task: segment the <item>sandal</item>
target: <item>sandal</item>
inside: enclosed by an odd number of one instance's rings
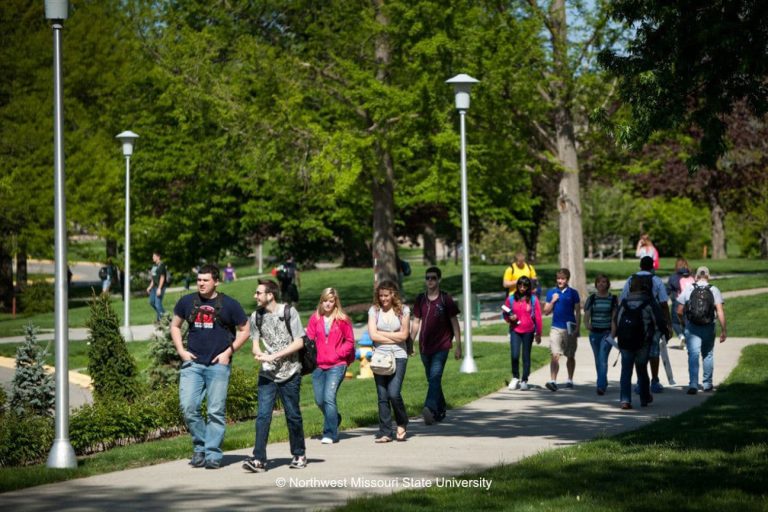
[[[377,443],[388,443],[392,441],[392,440],[390,437],[386,436],[380,436],[382,437],[377,437],[374,442]]]
[[[397,434],[396,438],[398,442],[402,442],[406,440],[407,432],[406,428],[398,427]]]

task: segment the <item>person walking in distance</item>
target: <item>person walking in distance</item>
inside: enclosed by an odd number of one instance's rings
[[[519,278],[525,276],[531,280],[532,292],[538,297],[540,293],[535,267],[526,262],[525,256],[522,252],[518,252],[515,256],[515,261],[505,271],[503,278],[503,287],[508,289],[508,295],[513,295],[516,291],[516,283]]]
[[[232,356],[248,339],[247,316],[237,301],[217,291],[219,280],[219,269],[213,265],[204,265],[197,274],[197,292],[183,297],[175,304],[170,330],[172,340],[178,354],[182,361],[179,384],[179,393],[181,409],[193,443],[193,454],[190,464],[196,468],[219,469],[223,455],[221,448],[225,432],[226,418],[226,403]],[[181,328],[184,322],[188,323],[187,347],[183,344]],[[206,420],[201,416],[201,404],[205,398],[207,403]]]
[[[553,392],[559,390],[556,381],[559,370],[559,361],[561,356],[565,355],[567,359],[566,365],[568,376],[566,383],[566,388],[573,388],[573,376],[575,369],[575,355],[577,348],[577,342],[580,326],[581,313],[580,306],[580,298],[577,290],[568,286],[570,271],[566,268],[560,268],[556,274],[556,287],[548,291],[544,308],[544,315],[554,314],[550,334],[550,342],[551,358],[550,367],[551,379],[546,384],[547,389]]]
[[[278,303],[279,291],[278,284],[270,280],[260,280],[254,296],[258,305],[257,310],[250,317],[251,334],[253,341],[252,351],[255,359],[260,362],[257,390],[258,404],[253,455],[242,464],[243,469],[253,472],[262,472],[267,470],[267,455],[266,450],[275,402],[279,393],[288,428],[290,452],[293,457],[289,467],[293,469],[301,469],[307,466],[306,450],[300,405],[301,363],[298,357],[298,352],[303,346],[304,329],[297,311],[289,305]]]
[[[153,263],[150,274],[150,282],[146,292],[148,293],[150,306],[155,310],[156,314],[155,323],[159,322],[165,313],[162,303],[167,285],[167,267],[161,258],[161,254],[156,250],[152,255]]]
[[[419,351],[428,384],[428,388],[423,407],[422,414],[425,424],[430,425],[443,420],[446,415],[446,402],[442,387],[442,376],[454,338],[456,342],[454,354],[456,361],[462,358],[461,335],[458,319],[459,309],[451,295],[440,289],[441,271],[438,267],[432,266],[425,271],[425,283],[426,291],[417,296],[413,308],[413,318],[411,326],[411,337],[419,342]]]
[[[316,342],[317,350],[317,367],[312,374],[312,379],[315,402],[323,414],[324,420],[321,444],[332,444],[339,441],[338,430],[341,419],[336,400],[338,390],[344,379],[347,367],[354,361],[355,351],[355,343],[352,323],[344,311],[337,291],[333,288],[326,288],[321,293],[319,302],[316,310],[309,319],[306,332],[308,337]]]
[[[696,394],[698,390],[699,364],[700,355],[703,363],[702,388],[704,392],[713,391],[714,350],[715,340],[715,318],[719,322],[721,331],[719,337],[720,343],[724,343],[727,337],[725,312],[722,294],[718,288],[708,283],[710,277],[709,268],[702,266],[697,269],[695,274],[696,282],[688,285],[677,299],[677,316],[685,318],[685,337],[688,353],[689,377],[688,394]]]

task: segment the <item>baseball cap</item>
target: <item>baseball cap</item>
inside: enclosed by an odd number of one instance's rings
[[[710,272],[707,266],[701,266],[697,268],[696,273],[696,277],[706,277],[710,276]]]

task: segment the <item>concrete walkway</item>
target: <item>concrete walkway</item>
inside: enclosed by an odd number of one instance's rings
[[[590,347],[582,338],[579,344],[575,378],[576,388],[553,393],[542,387],[548,378],[548,367],[537,370],[529,380],[535,387],[528,391],[509,391],[504,389],[450,412],[444,423],[426,427],[419,418],[414,418],[409,427],[409,438],[405,443],[373,444],[374,428],[360,428],[344,432],[338,445],[323,445],[316,439],[307,439],[308,468],[301,470],[289,470],[290,455],[287,442],[270,444],[268,451],[270,471],[262,474],[247,473],[240,464],[250,454],[250,449],[226,452],[221,470],[194,469],[182,460],[32,488],[0,495],[0,504],[7,510],[43,511],[48,510],[109,511],[136,510],[312,510],[333,507],[353,497],[369,496],[373,493],[389,493],[426,485],[435,486],[461,482],[494,493],[494,482],[468,480],[458,475],[506,463],[512,463],[539,452],[637,428],[658,419],[678,414],[703,402],[710,394],[685,395],[685,386],[668,387],[648,408],[640,408],[636,396],[633,411],[621,411],[618,406],[618,381],[620,364],[609,369],[610,388],[606,396],[595,395],[595,376]],[[768,340],[734,338],[716,346],[714,383],[718,386],[736,365],[743,346]],[[675,378],[681,383],[687,383],[687,352],[673,348],[670,353]],[[421,370],[418,359],[410,359],[411,371]]]

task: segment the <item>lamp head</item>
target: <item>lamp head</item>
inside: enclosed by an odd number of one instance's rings
[[[68,0],[45,0],[45,11],[46,19],[51,20],[63,20],[67,19],[68,15]]]
[[[123,152],[124,156],[129,157],[131,156],[133,152],[134,141],[140,137],[135,133],[131,131],[125,131],[115,136],[123,145]]]
[[[458,110],[468,110],[470,103],[470,90],[473,85],[480,81],[466,74],[459,74],[446,81],[446,83],[453,85],[455,94],[455,105]]]

